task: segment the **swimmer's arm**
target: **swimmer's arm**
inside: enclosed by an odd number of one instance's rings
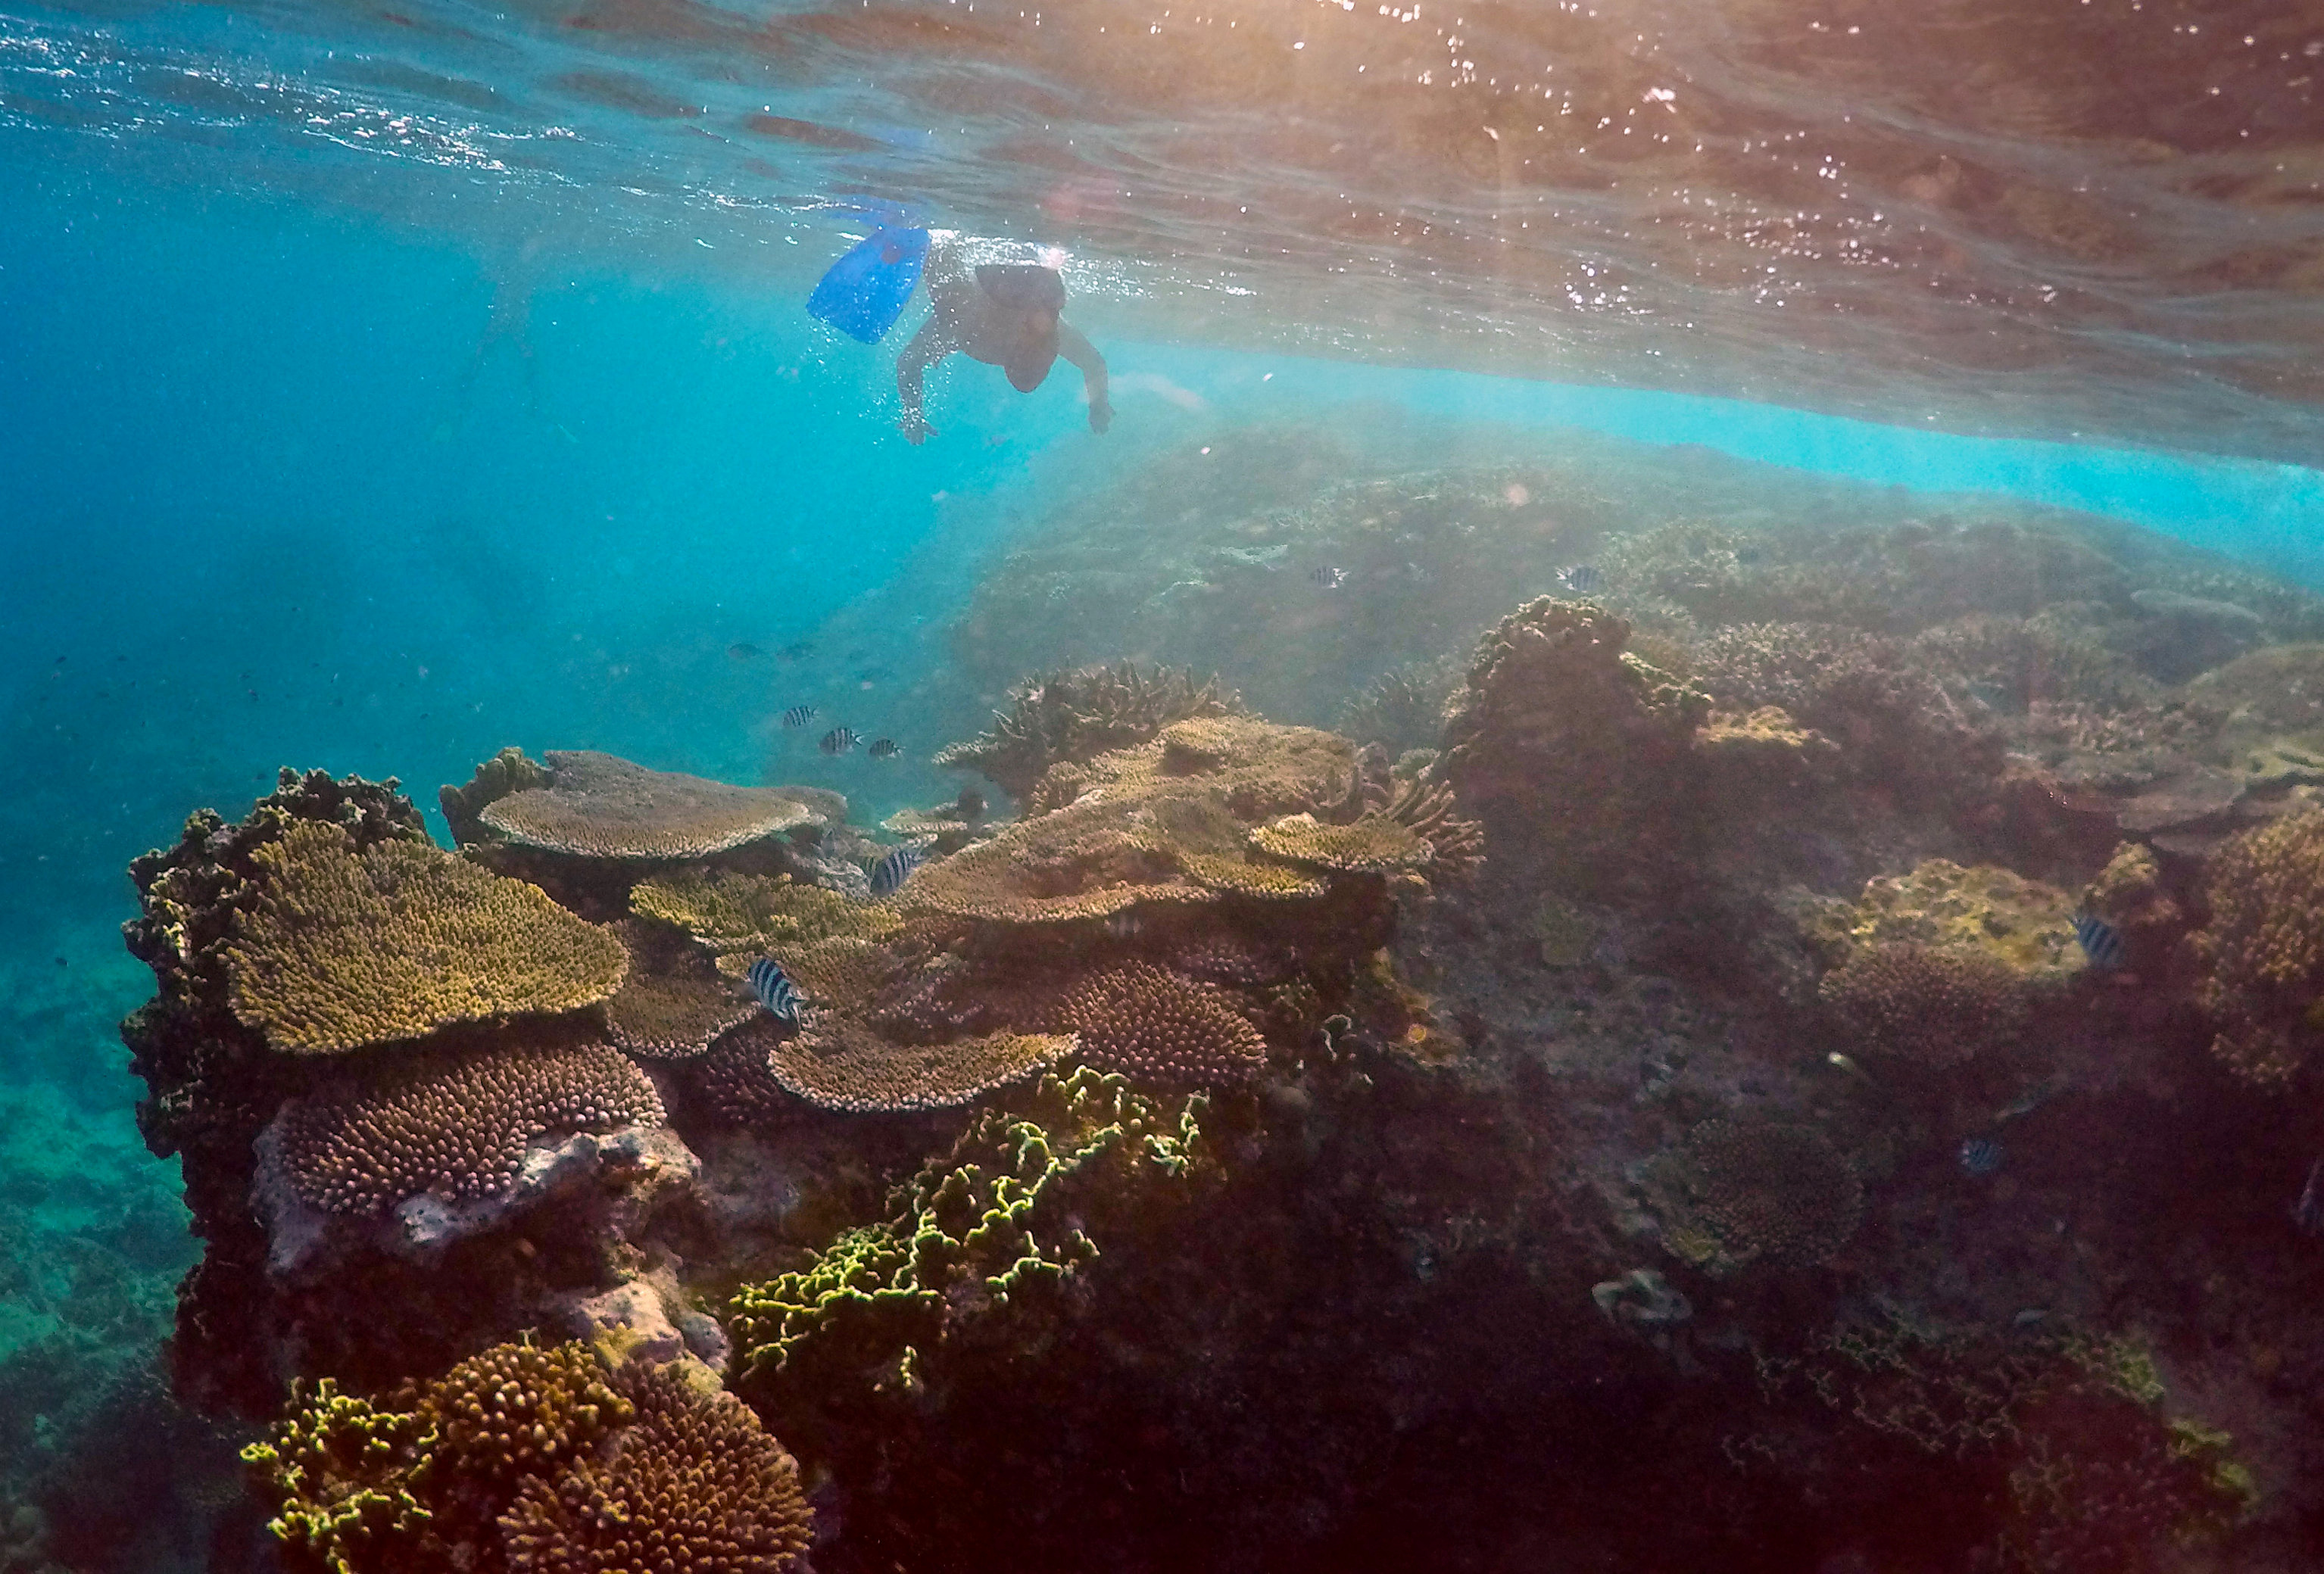
[[[940,327],[940,316],[932,315],[898,357],[897,382],[903,410],[899,425],[909,442],[917,444],[931,434],[924,419],[924,372],[951,352],[952,345]]]
[[[1103,433],[1110,425],[1112,414],[1109,398],[1108,369],[1102,356],[1079,330],[1059,320],[1059,353],[1083,373],[1089,410],[1089,420],[1093,431]]]

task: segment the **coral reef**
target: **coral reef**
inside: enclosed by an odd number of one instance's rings
[[[891,906],[852,900],[837,892],[796,880],[789,874],[771,876],[714,870],[650,877],[637,883],[631,892],[631,906],[638,916],[687,933],[721,956],[793,947],[840,936],[878,940],[898,932],[902,923]]]
[[[940,750],[935,763],[949,768],[975,769],[1021,802],[1042,775],[1059,763],[1079,762],[1150,741],[1171,723],[1191,718],[1232,714],[1240,702],[1213,677],[1198,681],[1191,672],[1169,667],[1142,668],[1132,661],[1047,673],[1023,679],[1010,690],[1010,709],[996,713],[993,731]]]
[[[1256,851],[1286,862],[1339,873],[1391,874],[1426,866],[1434,854],[1429,841],[1389,815],[1374,813],[1344,825],[1319,823],[1311,813],[1287,816],[1262,825],[1251,833],[1250,843]]]
[[[482,1574],[682,1567],[724,1574],[780,1574],[806,1548],[811,1518],[791,1459],[731,1396],[697,1393],[670,1369],[633,1360],[611,1372],[590,1345],[574,1342],[548,1348],[504,1344],[458,1364],[433,1382],[371,1401],[343,1394],[327,1379],[296,1395],[270,1438],[244,1450],[254,1480],[276,1507],[272,1526],[289,1567],[347,1574]]]
[[[764,1042],[767,1069],[779,1087],[821,1109],[849,1112],[897,1112],[952,1108],[1026,1077],[1070,1054],[1075,1045],[1071,1036],[1005,1032],[962,1037],[936,1044],[903,1044],[832,1012],[810,1011],[797,1036],[779,1035],[761,1023],[749,1024],[732,1036]]]
[[[1461,668],[1453,660],[1443,658],[1403,664],[1379,676],[1342,706],[1333,728],[1360,742],[1380,743],[1395,752],[1434,746],[1442,733],[1445,706],[1461,680]]]
[[[630,919],[613,925],[630,959],[622,986],[604,1005],[608,1036],[614,1046],[630,1054],[653,1059],[686,1059],[705,1054],[717,1036],[757,1011],[757,1002],[720,975],[713,962],[685,938],[660,925]]]
[[[825,817],[796,792],[735,787],[678,773],[656,771],[605,753],[586,750],[546,751],[547,786],[520,786],[521,772],[502,773],[516,790],[472,808],[475,823],[489,839],[518,848],[575,858],[626,861],[698,860],[728,851]]]
[[[1920,1070],[1941,1070],[2011,1044],[2027,1017],[2025,993],[2019,975],[1997,958],[1978,951],[1947,951],[1911,942],[1876,942],[1861,947],[1821,982],[1821,997],[1850,1039],[1866,1049]]]
[[[479,818],[484,807],[517,793],[548,787],[552,778],[547,768],[527,757],[520,747],[507,746],[491,759],[478,764],[470,782],[462,787],[447,784],[439,788],[438,802],[456,845],[466,845],[484,841],[488,835]]]
[[[601,1045],[495,1049],[452,1058],[413,1060],[384,1074],[346,1082],[290,1103],[281,1117],[283,1163],[288,1178],[301,1197],[318,1209],[339,1213],[378,1214],[421,1194],[460,1201],[494,1195],[513,1184],[528,1146],[549,1133],[660,1125],[665,1114],[652,1084],[630,1061]]]
[[[1849,934],[1856,943],[1907,942],[1942,950],[1981,953],[2031,983],[2055,983],[2086,965],[2070,924],[2073,903],[2067,892],[1992,865],[1965,867],[1941,858],[1923,861],[1906,874],[1868,881],[1850,919]]]
[[[253,851],[257,905],[240,918],[226,953],[233,1010],[273,1047],[291,1054],[325,1054],[424,1036],[453,1024],[571,1011],[604,1000],[620,985],[628,961],[619,943],[555,905],[537,887],[496,876],[418,842],[393,840],[361,851],[337,826],[308,822],[287,827],[279,841]]]
[[[1081,1060],[1098,1070],[1127,1073],[1139,1087],[1204,1088],[1239,1085],[1265,1063],[1266,1041],[1231,1006],[1225,992],[1145,962],[1133,962],[1092,976],[1068,994],[1057,1009],[1057,1020],[1078,1035]]]
[[[2324,808],[2310,807],[2228,842],[2212,863],[2206,888],[2211,919],[2195,938],[2199,955],[2207,971],[2199,999],[2216,1027],[2212,1053],[2236,1074],[2259,1083],[2282,1082],[2308,1064],[2324,1041]]]
[[[1863,1186],[1849,1163],[1819,1130],[1800,1125],[1715,1118],[1697,1125],[1674,1154],[1664,1155],[1658,1165],[1665,1218],[1664,1242],[1674,1253],[1716,1275],[1729,1274],[1756,1261],[1794,1266],[1816,1266],[1831,1259],[1856,1234],[1863,1211]]]

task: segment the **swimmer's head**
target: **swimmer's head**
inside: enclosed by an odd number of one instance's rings
[[[1041,385],[1051,369],[1058,351],[1058,322],[1065,297],[1062,279],[1055,269],[1034,264],[983,264],[974,271],[982,293],[1006,316],[1010,347],[1002,365],[1006,375],[1017,391],[1028,393]]]

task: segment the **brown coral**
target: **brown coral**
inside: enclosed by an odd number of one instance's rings
[[[1188,718],[1230,714],[1239,708],[1234,695],[1211,678],[1197,682],[1190,672],[1167,667],[1145,668],[1127,662],[1049,673],[1023,680],[1010,690],[1010,708],[996,713],[994,729],[973,740],[945,748],[934,759],[939,766],[976,769],[1021,801],[1045,772],[1061,762],[1087,760],[1103,753],[1148,741],[1172,723]]]
[[[302,1054],[327,1054],[426,1035],[450,1024],[572,1010],[608,998],[621,982],[627,960],[618,942],[558,907],[536,887],[491,874],[427,844],[398,840],[357,851],[349,835],[337,825],[302,821],[253,855],[260,893],[256,910],[242,917],[228,953],[233,1012],[278,1049]]]
[[[639,920],[627,920],[611,925],[630,956],[629,969],[621,988],[605,1005],[608,1036],[615,1047],[645,1058],[684,1059],[705,1054],[716,1037],[759,1009],[756,1000],[722,977],[711,961],[681,934]]]
[[[1849,1163],[1822,1134],[1811,1127],[1712,1118],[1694,1127],[1680,1149],[1676,1169],[1687,1218],[1665,1234],[1685,1256],[1692,1243],[1708,1247],[1699,1254],[1707,1267],[1730,1269],[1757,1259],[1803,1266],[1825,1263],[1852,1238],[1861,1219],[1862,1185]],[[1712,1238],[1705,1244],[1688,1223]]]
[[[497,1195],[515,1183],[527,1146],[549,1133],[659,1125],[665,1114],[652,1083],[633,1063],[604,1045],[579,1045],[549,1049],[497,1048],[462,1057],[424,1056],[404,1063],[379,1080],[348,1082],[286,1106],[281,1117],[284,1170],[297,1192],[313,1206],[340,1213],[378,1214],[423,1192],[453,1201]]]
[[[631,890],[631,907],[639,916],[684,931],[720,953],[765,950],[779,945],[810,943],[838,935],[876,939],[896,933],[902,922],[889,905],[861,902],[817,886],[796,882],[788,875],[772,877],[716,870],[656,876],[641,881]]]
[[[1386,815],[1371,812],[1346,824],[1323,824],[1311,815],[1288,815],[1262,825],[1250,834],[1253,849],[1289,863],[1341,873],[1391,874],[1427,865],[1434,854],[1431,843],[1410,827]]]
[[[763,1041],[769,1073],[786,1091],[822,1109],[857,1113],[914,1111],[955,1107],[1040,1070],[1073,1051],[1074,1040],[1067,1036],[997,1033],[927,1045],[899,1043],[835,1012],[813,1009],[795,1037],[770,1031],[771,1020],[738,1028],[728,1038]]]
[[[497,798],[478,811],[475,823],[501,842],[540,851],[603,860],[634,861],[700,859],[737,848],[825,817],[796,794],[779,789],[742,787],[683,774],[653,770],[614,756],[591,750],[551,750],[544,753],[550,782]]]
[[[1821,981],[1821,995],[1847,1031],[1867,1049],[1932,1070],[1957,1064],[2011,1043],[2022,1026],[2028,1008],[2023,982],[2006,964],[1983,952],[1944,950],[1907,941],[1865,944]]]
[[[728,1394],[696,1395],[666,1367],[624,1372],[617,1382],[637,1413],[604,1458],[584,1457],[558,1481],[530,1476],[501,1522],[511,1574],[634,1574],[638,1571],[684,1569],[689,1574],[779,1574],[807,1549],[812,1515],[800,1490],[797,1463],[748,1409]]]
[[[521,749],[512,745],[477,766],[471,780],[465,787],[447,784],[439,788],[439,805],[456,843],[467,845],[485,839],[478,816],[491,804],[519,792],[549,787],[551,778],[547,769],[525,756]]]
[[[525,1343],[502,1344],[458,1363],[428,1388],[418,1412],[434,1426],[437,1455],[447,1470],[481,1480],[506,1482],[586,1458],[602,1440],[636,1415],[633,1405],[608,1384],[605,1368],[592,1347],[577,1341],[543,1348]]]
[[[1138,1085],[1176,1088],[1214,1087],[1244,1082],[1265,1063],[1266,1043],[1258,1032],[1233,1009],[1225,992],[1140,961],[1109,970],[1084,982],[1066,996],[1058,1010],[1058,1019],[1080,1035],[1082,1061],[1101,1071],[1124,1072]]]
[[[2324,1040],[2324,809],[2310,808],[2237,837],[2220,850],[2209,876],[2209,924],[2196,936],[2199,953],[2210,970],[2200,999],[2216,1026],[2213,1054],[2235,1073],[2259,1083],[2282,1082],[2310,1061]]]

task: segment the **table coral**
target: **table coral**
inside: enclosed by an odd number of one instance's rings
[[[2010,1044],[2022,1027],[2026,1015],[2025,993],[2020,976],[1997,959],[1982,952],[1944,950],[1911,942],[1881,942],[1858,947],[1846,962],[1821,980],[1820,995],[1854,1042],[1864,1049],[1927,1070],[1940,1070]]]
[[[315,1207],[339,1213],[379,1214],[422,1193],[454,1200],[492,1196],[512,1184],[529,1144],[551,1132],[660,1125],[666,1117],[652,1084],[634,1064],[605,1045],[582,1045],[551,1048],[505,1045],[466,1054],[415,1058],[380,1075],[347,1081],[290,1105],[283,1115],[283,1164],[296,1192]]]
[[[810,1010],[796,1036],[764,1034],[769,1071],[778,1083],[795,1095],[822,1109],[848,1112],[898,1112],[955,1107],[1029,1075],[1071,1053],[1074,1043],[1069,1036],[1001,1032],[925,1044],[898,1042],[865,1025],[828,1011]]]
[[[1862,1215],[1863,1188],[1853,1169],[1829,1139],[1812,1127],[1714,1118],[1696,1126],[1676,1150],[1655,1165],[1665,1207],[1665,1239],[1674,1251],[1718,1276],[1760,1260],[1799,1267],[1826,1263],[1854,1236]]]
[[[2213,862],[2207,886],[2211,920],[2195,937],[2198,953],[2209,971],[2200,997],[2217,1030],[2212,1053],[2235,1073],[2256,1083],[2281,1083],[2310,1062],[2324,1041],[2324,809],[2310,808],[2241,835],[2226,844]]]
[[[780,789],[736,787],[684,774],[654,770],[609,754],[590,750],[549,750],[544,753],[549,783],[499,796],[475,812],[475,823],[489,839],[533,851],[595,860],[648,861],[701,859],[725,852],[803,824],[821,823],[826,816],[796,794]]]
[[[690,1574],[773,1574],[790,1566],[808,1545],[812,1514],[800,1491],[797,1463],[745,1407],[728,1394],[696,1394],[666,1368],[649,1368],[619,1379],[635,1418],[618,1433],[609,1458],[583,1457],[560,1478],[530,1475],[501,1520],[511,1574],[627,1574],[634,1569],[683,1569]]]
[[[1434,856],[1434,847],[1416,831],[1387,815],[1373,812],[1344,825],[1321,823],[1311,814],[1290,815],[1266,824],[1250,833],[1250,843],[1256,851],[1289,863],[1342,873],[1390,874],[1425,866]]]
[[[723,955],[842,936],[879,939],[898,932],[902,924],[892,904],[859,901],[818,886],[796,881],[788,875],[771,876],[715,870],[652,876],[638,882],[630,894],[634,914],[684,932]]]
[[[1060,762],[1077,761],[1149,741],[1170,723],[1188,718],[1230,714],[1240,708],[1235,696],[1213,677],[1198,682],[1191,672],[1169,667],[1144,668],[1127,661],[1038,675],[1020,681],[1010,690],[1010,709],[996,713],[994,729],[970,741],[947,746],[934,758],[938,766],[977,770],[1022,801],[1043,774]]]
[[[1214,986],[1201,984],[1141,961],[1098,973],[1071,991],[1058,1008],[1057,1019],[1079,1035],[1081,1059],[1102,1071],[1123,1072],[1136,1086],[1174,1088],[1233,1086],[1246,1082],[1266,1063],[1266,1040],[1232,1008],[1231,998]]]
[[[608,1035],[613,1045],[632,1054],[652,1059],[687,1059],[705,1053],[718,1036],[760,1009],[755,999],[721,976],[711,960],[685,937],[661,925],[630,919],[611,926],[630,957],[622,985],[604,1005]]]
[[[549,787],[552,778],[546,767],[528,758],[519,747],[510,745],[477,766],[470,782],[464,787],[447,784],[439,787],[438,803],[456,844],[466,845],[484,841],[488,835],[478,818],[484,809],[496,801],[520,792]]]
[[[627,962],[619,942],[552,903],[537,887],[496,876],[422,843],[397,840],[358,851],[351,837],[336,826],[305,821],[254,853],[258,906],[238,921],[227,953],[234,1013],[280,1051],[321,1055],[426,1035],[452,1024],[573,1010],[607,999],[620,984]]]

